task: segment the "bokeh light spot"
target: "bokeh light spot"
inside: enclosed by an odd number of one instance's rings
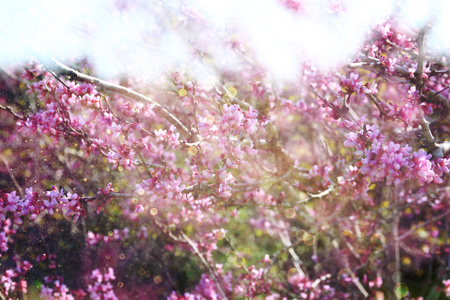
[[[156,284],[160,284],[162,282],[162,278],[160,276],[156,276],[154,277],[154,281]]]
[[[217,240],[221,240],[221,239],[225,238],[225,231],[223,230],[218,230],[214,232],[215,236]]]
[[[291,208],[289,208],[285,210],[285,216],[290,219],[295,217],[296,213],[295,209]]]
[[[261,187],[265,190],[269,190],[272,186],[274,182],[273,178],[270,177],[266,175],[261,178]]]
[[[211,125],[213,125],[215,121],[215,117],[212,115],[210,114],[205,117],[206,124]]]
[[[377,248],[381,248],[385,245],[386,241],[386,240],[385,236],[381,233],[375,233],[371,238],[371,243],[373,247]]]
[[[407,266],[410,266],[412,262],[410,257],[406,256],[402,257],[402,263]]]
[[[419,228],[416,232],[419,239],[422,240],[426,239],[428,237],[428,233],[425,228]]]
[[[298,274],[298,272],[295,268],[291,268],[287,273],[287,280],[289,281],[291,277],[297,274]]]
[[[375,295],[375,299],[378,300],[384,300],[385,298],[384,293],[381,291],[377,291]]]
[[[397,283],[399,283],[401,280],[401,273],[399,272],[394,272],[392,276],[392,280]]]
[[[385,219],[390,219],[392,216],[392,214],[391,210],[385,209],[387,210],[383,210],[381,213],[382,217]]]
[[[188,149],[188,153],[193,156],[195,156],[197,154],[198,150],[196,146],[190,146]]]
[[[236,97],[237,93],[237,89],[231,86],[232,87],[230,87],[227,89],[229,93],[230,93],[232,97]]]
[[[314,245],[316,241],[316,239],[314,235],[309,234],[308,233],[304,239],[304,241],[305,245],[310,246]]]
[[[229,262],[232,262],[236,261],[237,257],[236,253],[232,251],[228,254],[228,258],[227,258]]]
[[[245,266],[246,264],[246,259],[244,258],[245,257],[237,256],[235,260],[233,262],[234,266],[239,267]]]
[[[300,240],[304,240],[308,233],[304,230],[300,229],[302,230],[298,230],[296,233],[296,237]]]
[[[394,294],[395,294],[397,298],[402,298],[406,297],[409,291],[407,285],[403,283],[397,283],[394,288]]]

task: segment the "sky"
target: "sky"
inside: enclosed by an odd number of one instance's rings
[[[7,69],[14,64],[27,62],[34,58],[44,62],[54,57],[61,61],[68,63],[78,58],[87,57],[95,66],[97,74],[104,79],[110,79],[120,75],[154,77],[171,67],[185,65],[195,68],[192,56],[193,50],[208,51],[208,55],[215,61],[216,67],[233,70],[240,61],[236,54],[222,44],[224,38],[243,41],[246,48],[254,53],[258,63],[280,80],[293,80],[297,75],[302,61],[310,60],[325,69],[355,54],[367,31],[390,15],[395,14],[406,27],[415,29],[432,20],[434,30],[429,34],[428,43],[430,48],[446,51],[450,44],[450,0],[379,0],[375,1],[357,0],[301,0],[304,12],[296,14],[279,4],[284,0],[137,0],[132,1],[118,0],[87,0],[69,1],[19,0],[15,1],[3,0],[0,4],[0,66]],[[341,4],[344,10],[337,14],[330,12],[330,2]]]

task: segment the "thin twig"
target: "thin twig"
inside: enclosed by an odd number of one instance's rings
[[[424,222],[419,225],[415,226],[405,233],[398,237],[398,240],[401,240],[407,237],[413,233],[420,228],[421,228],[429,224],[437,221],[445,217],[450,214],[450,209],[445,212],[430,219],[428,221]]]
[[[427,97],[428,100],[434,100],[442,104],[446,109],[450,111],[450,104],[447,98],[442,95],[438,92],[432,89],[430,88],[432,87],[427,87],[427,91],[423,94]],[[401,77],[408,79],[408,82],[415,83],[415,80],[410,77],[410,74],[408,70],[401,66],[397,64],[395,66],[395,72]],[[366,56],[365,59],[367,59],[371,61],[372,62],[379,62],[379,59],[371,57]]]
[[[139,157],[141,163],[144,167],[146,171],[148,176],[150,177],[148,178],[152,178],[152,175],[149,169],[148,169],[143,157],[141,153],[141,152],[137,146],[134,147],[134,148]]]
[[[381,105],[379,101],[374,95],[370,94],[368,94],[369,99],[376,105],[380,113],[380,115],[386,118],[390,118],[389,117]]]
[[[15,117],[21,120],[25,120],[28,119],[24,116],[18,114],[14,111],[12,107],[8,106],[6,107],[0,104],[0,109],[4,110],[10,113]]]
[[[70,87],[55,74],[50,68],[46,67],[44,68],[58,81],[63,85],[69,90],[70,90]]]
[[[14,184],[19,192],[20,195],[23,199],[24,197],[24,191],[23,189],[18,182],[15,176],[11,171],[11,169],[8,162],[4,156],[0,153],[0,158],[3,162],[4,163],[9,174]]]
[[[401,282],[401,273],[400,252],[399,233],[400,213],[395,206],[393,210],[392,228],[394,240],[395,262],[395,271],[394,276],[399,276],[394,280],[397,282]],[[389,196],[387,197],[387,201],[391,202],[392,201],[396,202],[396,198],[394,194],[395,190],[394,191],[394,187],[390,188],[388,188],[389,192]],[[395,300],[396,298],[397,300],[397,294],[396,296]]]
[[[129,194],[110,192],[112,193],[106,194],[108,195],[100,194],[93,196],[85,197],[81,197],[80,200],[87,202],[91,202],[96,200],[99,199],[107,200],[111,198],[132,198],[137,196],[133,194]]]
[[[317,194],[313,194],[307,193],[309,197],[300,201],[299,201],[294,204],[299,204],[303,203],[308,202],[313,199],[320,198],[321,198],[329,194],[334,190],[334,186],[332,184],[328,189],[322,192]]]

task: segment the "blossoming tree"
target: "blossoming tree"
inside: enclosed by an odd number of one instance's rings
[[[427,34],[433,26],[406,30],[391,17],[370,30],[358,52],[346,62],[325,71],[306,61],[296,81],[282,86],[257,61],[243,40],[224,37],[223,46],[232,49],[242,64],[235,72],[221,70],[209,58],[207,45],[192,43],[192,59],[215,76],[206,79],[197,77],[187,66],[170,69],[152,83],[124,76],[114,81],[101,80],[88,60],[80,59],[67,65],[59,61],[32,62],[1,72],[0,215],[0,298],[45,299],[134,299],[138,297],[177,299],[381,299],[428,296],[435,300],[450,295],[449,198],[450,139],[449,70],[446,53],[432,53],[426,49]],[[303,14],[300,2],[279,1],[295,13]],[[191,16],[176,26],[195,27],[199,19]],[[342,8],[331,0],[330,15]]]

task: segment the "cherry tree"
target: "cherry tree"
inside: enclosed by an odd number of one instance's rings
[[[152,80],[122,75],[111,81],[100,78],[91,60],[80,57],[67,62],[36,57],[23,64],[2,69],[0,85],[1,142],[0,147],[0,299],[134,299],[138,297],[180,299],[381,299],[430,297],[436,299],[450,296],[449,197],[450,139],[449,70],[446,53],[427,49],[427,39],[434,27],[431,21],[418,28],[407,28],[394,14],[371,27],[353,55],[326,69],[309,60],[303,61],[296,80],[285,82],[277,81],[247,45],[245,36],[216,33],[221,46],[231,51],[239,64],[234,70],[223,68],[208,51],[207,37],[190,41],[190,57],[205,77],[189,66],[173,65]],[[177,28],[188,31],[204,25],[201,15],[188,7],[174,13]],[[298,18],[310,12],[298,0],[277,3]],[[333,18],[347,9],[338,1],[328,1],[322,9]]]

